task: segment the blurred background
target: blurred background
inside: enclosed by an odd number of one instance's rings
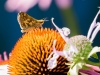
[[[17,15],[19,11],[23,11],[30,15],[31,16],[37,19],[41,19],[46,18],[50,21],[44,23],[43,27],[47,27],[54,28],[54,27],[51,22],[51,18],[53,17],[55,18],[54,21],[60,28],[65,27],[67,27],[71,29],[71,33],[70,37],[76,35],[87,35],[88,30],[93,20],[99,9],[98,8],[100,5],[100,0],[1,0],[0,3],[0,54],[4,52],[2,51],[7,51],[8,54],[11,51],[18,40],[22,35],[23,34],[19,31],[21,30],[17,20]],[[100,46],[100,32],[99,32],[94,40],[93,45],[94,46]],[[100,22],[100,15],[97,21]]]

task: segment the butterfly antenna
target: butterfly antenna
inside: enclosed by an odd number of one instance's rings
[[[48,18],[47,17],[42,19],[45,21],[50,21],[46,19]]]

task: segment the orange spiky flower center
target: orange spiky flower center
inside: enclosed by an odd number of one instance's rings
[[[60,51],[61,49],[62,51],[65,43],[64,41],[58,32],[52,29],[46,28],[40,28],[42,29],[36,28],[38,29],[33,29],[23,35],[16,44],[12,51],[11,55],[9,59],[9,69],[10,75],[52,75],[56,74],[54,75],[59,75],[59,73],[61,73],[60,75],[64,75],[64,74],[66,75],[65,71],[66,73],[68,70],[68,66],[66,65],[65,64],[67,60],[65,58],[61,57],[58,58],[57,67],[56,67],[53,69],[49,70],[47,69],[48,65],[48,61],[46,60],[52,51],[52,48],[53,42],[56,38],[57,42],[56,45],[56,49]]]

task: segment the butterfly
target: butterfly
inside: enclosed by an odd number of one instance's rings
[[[23,12],[19,12],[17,16],[17,19],[20,26],[21,30],[22,33],[26,32],[33,28],[37,28],[42,27],[42,26],[46,20],[47,22],[48,20],[47,21],[46,18],[39,20],[36,19],[27,14],[28,13]]]

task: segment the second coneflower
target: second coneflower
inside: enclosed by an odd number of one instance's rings
[[[63,49],[65,43],[64,41],[58,32],[52,29],[46,28],[42,28],[40,30],[39,28],[31,30],[23,35],[16,44],[11,53],[11,56],[9,58],[9,71],[10,75],[64,75],[64,74],[66,75],[66,73],[68,70],[68,66],[64,64],[67,62],[67,59],[63,58],[64,57],[59,57],[57,60],[57,65],[56,67],[52,69],[48,69],[48,63],[47,59],[50,54],[52,51],[53,44],[54,40],[58,40],[57,41],[55,45],[56,49],[60,51],[63,50]]]

